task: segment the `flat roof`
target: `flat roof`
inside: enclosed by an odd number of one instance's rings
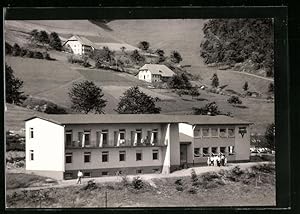
[[[47,114],[49,115],[41,116],[37,115],[29,118],[24,121],[28,121],[37,118],[43,119],[54,123],[62,125],[71,124],[111,124],[134,123],[186,123],[195,125],[200,124],[204,125],[223,124],[251,124],[251,122],[244,121],[231,117],[223,115],[212,116],[204,115],[175,115],[153,114],[59,114],[55,115],[51,114]]]

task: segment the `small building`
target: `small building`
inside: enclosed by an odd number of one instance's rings
[[[146,64],[140,68],[139,71],[138,75],[138,79],[148,82],[155,82],[166,81],[174,75],[176,74],[170,69],[167,66],[158,64]]]
[[[88,54],[95,50],[96,45],[92,42],[86,38],[82,36],[74,35],[66,41],[63,45],[64,46],[69,46],[72,50],[74,54],[81,55]]]
[[[123,114],[115,115],[70,114],[66,115],[48,115],[44,117],[37,116],[27,119],[25,123],[26,135],[26,170],[33,173],[58,179],[75,179],[78,171],[82,170],[85,177],[96,177],[123,174],[161,173],[167,174],[184,166],[189,166],[206,163],[207,156],[221,152],[228,155],[228,161],[248,161],[250,156],[250,142],[249,123],[225,116],[173,115],[149,114]]]

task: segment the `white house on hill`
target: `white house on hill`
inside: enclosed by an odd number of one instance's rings
[[[139,71],[138,75],[138,79],[148,82],[157,82],[166,80],[172,77],[172,76],[176,74],[170,69],[167,66],[158,64],[146,64],[140,68]]]
[[[92,50],[93,52],[95,48],[96,50],[96,45],[92,42],[86,38],[81,36],[75,35],[74,35],[66,41],[63,45],[64,46],[65,46],[69,45],[75,55],[76,54],[81,55],[90,53]]]

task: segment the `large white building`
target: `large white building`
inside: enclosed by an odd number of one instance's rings
[[[134,174],[149,173],[169,173],[184,166],[190,166],[194,164],[206,164],[207,156],[222,152],[228,156],[228,161],[248,161],[250,153],[250,142],[249,123],[225,116],[168,115],[154,114],[143,114],[97,115],[70,115],[49,115],[43,117],[35,116],[25,121],[26,137],[26,171],[59,179],[69,179],[76,178],[77,170],[82,170],[85,177],[95,177],[111,175],[118,173]]]
[[[138,79],[148,82],[156,82],[165,81],[172,77],[172,76],[176,74],[170,69],[167,66],[159,64],[146,64],[140,68],[139,71],[138,75]]]
[[[96,45],[92,42],[86,38],[82,36],[74,35],[66,41],[63,45],[64,46],[69,46],[72,50],[74,54],[81,55],[88,54],[96,49]]]

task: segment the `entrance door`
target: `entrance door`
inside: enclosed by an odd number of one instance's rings
[[[187,164],[187,145],[185,144],[181,144],[180,147],[180,163],[181,165],[186,164]]]

